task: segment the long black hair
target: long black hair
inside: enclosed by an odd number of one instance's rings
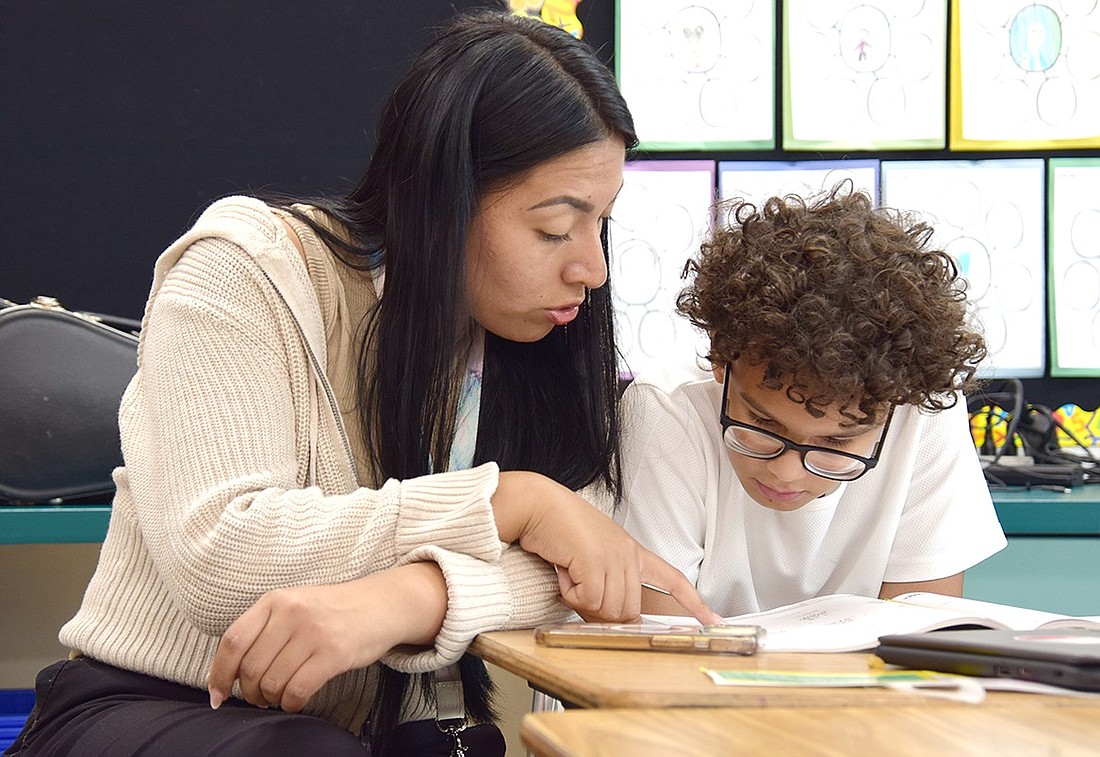
[[[383,108],[374,154],[362,182],[343,200],[317,203],[346,227],[349,239],[339,238],[312,224],[350,266],[385,269],[384,296],[369,318],[360,354],[359,418],[374,468],[384,478],[407,478],[445,469],[453,439],[457,391],[465,368],[472,318],[466,295],[466,238],[479,201],[488,193],[519,183],[532,169],[576,149],[612,137],[631,149],[637,142],[632,119],[612,74],[588,45],[541,21],[482,9],[462,14],[440,30],[410,67]],[[617,497],[621,487],[618,433],[618,378],[611,298],[606,286],[591,292],[577,319],[537,342],[523,345],[486,333],[482,397],[474,462],[496,461],[502,469],[538,471],[574,489],[600,481]],[[481,662],[466,656],[462,669],[471,716],[480,721],[493,717],[486,699],[488,680]],[[385,670],[380,701],[373,720],[381,738],[395,721],[407,678]]]

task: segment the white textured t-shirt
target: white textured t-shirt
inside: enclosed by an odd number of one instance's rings
[[[964,571],[1007,545],[970,437],[964,401],[943,412],[930,413],[908,405],[896,409],[877,466],[857,481],[842,483],[836,491],[787,513],[757,504],[742,488],[727,455],[719,419],[722,386],[708,373],[693,369],[689,375],[652,374],[635,380],[625,393],[623,450],[625,497],[617,517],[640,542],[683,572],[715,611],[724,616],[760,611],[825,594],[839,593],[878,596],[882,582],[912,582],[938,579]]]

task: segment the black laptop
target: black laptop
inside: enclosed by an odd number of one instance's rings
[[[909,668],[954,673],[987,678],[1012,678],[1086,691],[1100,691],[1100,630],[1051,630],[1017,631],[983,629],[979,630],[946,630],[922,633],[881,636],[875,654],[885,662]]]

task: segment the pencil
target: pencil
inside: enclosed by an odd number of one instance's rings
[[[646,582],[641,582],[641,586],[646,589],[648,589],[668,596],[672,596],[671,592],[667,590]]]

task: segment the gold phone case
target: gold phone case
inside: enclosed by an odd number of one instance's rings
[[[684,625],[672,626],[650,623],[628,624],[580,623],[564,623],[540,626],[535,629],[536,643],[547,646],[579,648],[643,650],[750,655],[757,652],[766,633],[761,626],[749,625],[694,626]]]

